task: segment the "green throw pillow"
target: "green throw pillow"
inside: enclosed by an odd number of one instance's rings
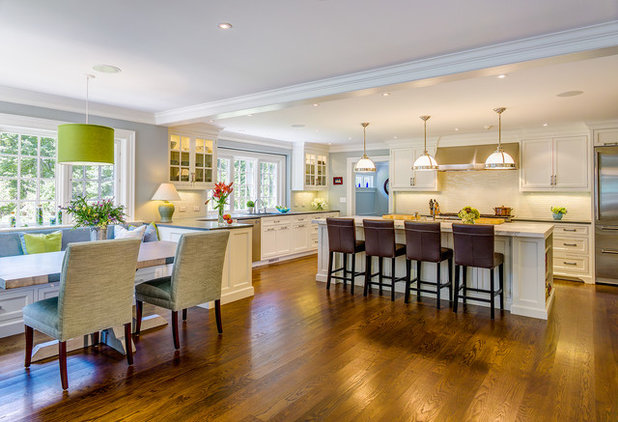
[[[60,251],[62,247],[62,231],[57,231],[47,234],[31,234],[23,233],[23,244],[25,247],[24,253],[28,254],[34,254]]]

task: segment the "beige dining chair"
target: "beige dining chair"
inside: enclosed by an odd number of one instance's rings
[[[140,239],[127,239],[72,243],[67,246],[62,266],[59,295],[27,305],[23,310],[26,344],[25,367],[29,367],[31,363],[33,340],[33,329],[59,340],[59,360],[62,388],[66,390],[68,386],[66,340],[98,332],[108,328],[124,325],[127,362],[133,364],[131,336],[132,308],[135,274],[140,245]]]
[[[186,308],[212,301],[215,301],[215,310],[218,332],[222,333],[220,302],[223,267],[229,236],[229,230],[217,230],[200,233],[189,233],[181,236],[177,248],[172,275],[148,281],[135,286],[136,310],[136,335],[140,333],[143,308],[143,302],[171,310],[172,314],[172,326],[174,345],[176,349],[180,349],[178,327],[178,311],[183,310],[183,320],[186,320]]]

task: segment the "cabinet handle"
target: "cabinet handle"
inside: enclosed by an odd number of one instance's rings
[[[563,228],[562,230],[566,232],[575,232],[578,230],[576,229],[571,229]]]
[[[576,266],[578,264],[575,262],[570,262],[564,261],[562,262],[566,265]]]
[[[564,246],[567,246],[574,247],[578,245],[575,243],[563,243]]]
[[[410,177],[410,186],[414,186],[414,178],[412,177]]]
[[[550,178],[550,186],[553,186],[553,175],[551,175]]]
[[[618,255],[618,251],[617,250],[603,249],[600,251],[605,254],[611,254]]]

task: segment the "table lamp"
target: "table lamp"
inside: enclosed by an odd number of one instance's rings
[[[177,201],[181,199],[175,187],[172,183],[161,183],[157,190],[151,199],[164,201],[164,203],[159,206],[158,209],[160,216],[160,222],[172,222],[172,217],[176,207],[168,201]]]

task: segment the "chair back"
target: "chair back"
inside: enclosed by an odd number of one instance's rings
[[[174,267],[171,279],[171,300],[174,310],[180,310],[221,298],[222,275],[226,250],[230,234],[229,230],[215,230],[197,233],[187,233],[182,235],[179,241],[176,253]]]
[[[365,239],[365,250],[367,255],[381,257],[395,257],[395,238],[394,221],[390,220],[376,220],[364,219],[363,224]]]
[[[355,253],[356,235],[356,230],[354,220],[353,218],[327,218],[326,221],[328,233],[328,239],[329,251],[347,253]]]
[[[139,239],[123,239],[89,242],[69,243],[65,253],[60,281],[60,289],[58,299],[58,308],[60,341],[131,322],[135,276],[139,251],[141,243]]]
[[[456,265],[460,265],[484,268],[493,268],[495,240],[494,229],[494,225],[484,225],[458,224],[454,223],[452,226],[453,232],[455,261]]]
[[[404,225],[406,237],[406,257],[411,260],[431,262],[439,262],[441,257],[441,234],[440,223],[428,222],[419,222],[405,221]]]

